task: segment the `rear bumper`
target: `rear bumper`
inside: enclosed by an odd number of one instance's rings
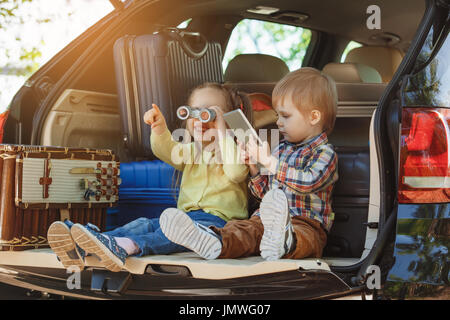
[[[63,269],[8,266],[0,266],[0,282],[18,287],[70,297],[84,299],[142,299],[223,300],[236,299],[253,300],[328,299],[354,294],[356,290],[349,287],[333,273],[321,270],[315,271],[296,270],[249,277],[221,280],[196,279],[188,276],[147,274],[141,275],[130,274],[126,272],[114,273],[104,270],[91,268],[86,269],[79,274],[79,286],[74,279],[73,274],[68,273]]]
[[[67,280],[62,277],[61,270],[50,269],[54,273],[49,275],[49,272],[39,273],[42,270],[20,270],[15,267],[1,266],[0,264],[0,283],[2,283],[26,289],[50,293],[51,294],[83,299],[106,299],[92,292],[88,288],[83,288],[80,290],[69,290],[67,286]]]

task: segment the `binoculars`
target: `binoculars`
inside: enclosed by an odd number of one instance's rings
[[[185,120],[189,118],[194,118],[198,119],[203,123],[214,121],[216,115],[215,111],[210,109],[204,108],[200,109],[192,108],[188,106],[180,106],[177,110],[177,117],[182,120]]]

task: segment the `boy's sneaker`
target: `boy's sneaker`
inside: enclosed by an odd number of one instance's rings
[[[222,248],[222,243],[219,235],[209,228],[202,225],[194,221],[184,212],[178,209],[171,208],[164,210],[160,217],[160,225],[161,229],[167,238],[171,241],[189,249],[200,255],[202,258],[210,260],[215,259],[220,255]]]
[[[260,207],[260,217],[264,227],[264,231],[260,246],[261,256],[266,260],[276,260],[282,258],[285,254],[290,252],[294,247],[294,237],[289,210],[288,201],[284,192],[280,189],[271,189],[263,198]]]
[[[60,221],[53,222],[50,226],[47,233],[47,239],[50,247],[57,256],[58,259],[63,265],[66,269],[70,267],[77,267],[81,270],[85,267],[84,260],[86,254],[85,251],[76,244],[71,235],[70,229],[73,225],[72,221],[66,220],[64,222]]]

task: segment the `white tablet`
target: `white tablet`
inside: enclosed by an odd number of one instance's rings
[[[236,109],[223,115],[224,119],[228,125],[233,131],[234,134],[240,142],[246,144],[249,140],[250,134],[254,136],[255,140],[259,142],[262,146],[263,142],[259,137],[256,131],[252,126],[244,114],[241,109]]]

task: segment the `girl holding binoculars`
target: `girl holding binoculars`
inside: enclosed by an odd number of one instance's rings
[[[248,166],[240,161],[240,149],[232,137],[227,136],[223,114],[240,107],[251,123],[252,121],[252,110],[250,101],[246,95],[229,89],[221,84],[206,83],[192,90],[187,102],[189,115],[185,121],[186,129],[194,139],[191,143],[176,142],[169,131],[163,115],[156,104],[144,114],[144,122],[152,128],[150,137],[152,150],[155,155],[181,172],[181,180],[177,208],[170,208],[165,210],[183,210],[199,227],[207,229],[211,226],[222,228],[229,220],[248,219],[247,179],[249,171]],[[122,269],[128,256],[141,256],[155,254],[168,254],[190,250],[169,240],[161,230],[161,225],[168,222],[156,218],[150,219],[142,217],[112,231],[102,233],[92,225],[76,225],[77,239],[81,239],[83,244],[82,248],[99,256],[104,267],[112,271],[118,272]],[[172,159],[174,154],[187,161],[180,163]],[[200,155],[194,162],[195,149],[200,150]],[[217,148],[208,148],[213,143]],[[79,254],[82,261],[84,255]],[[207,116],[201,116],[206,112]]]

